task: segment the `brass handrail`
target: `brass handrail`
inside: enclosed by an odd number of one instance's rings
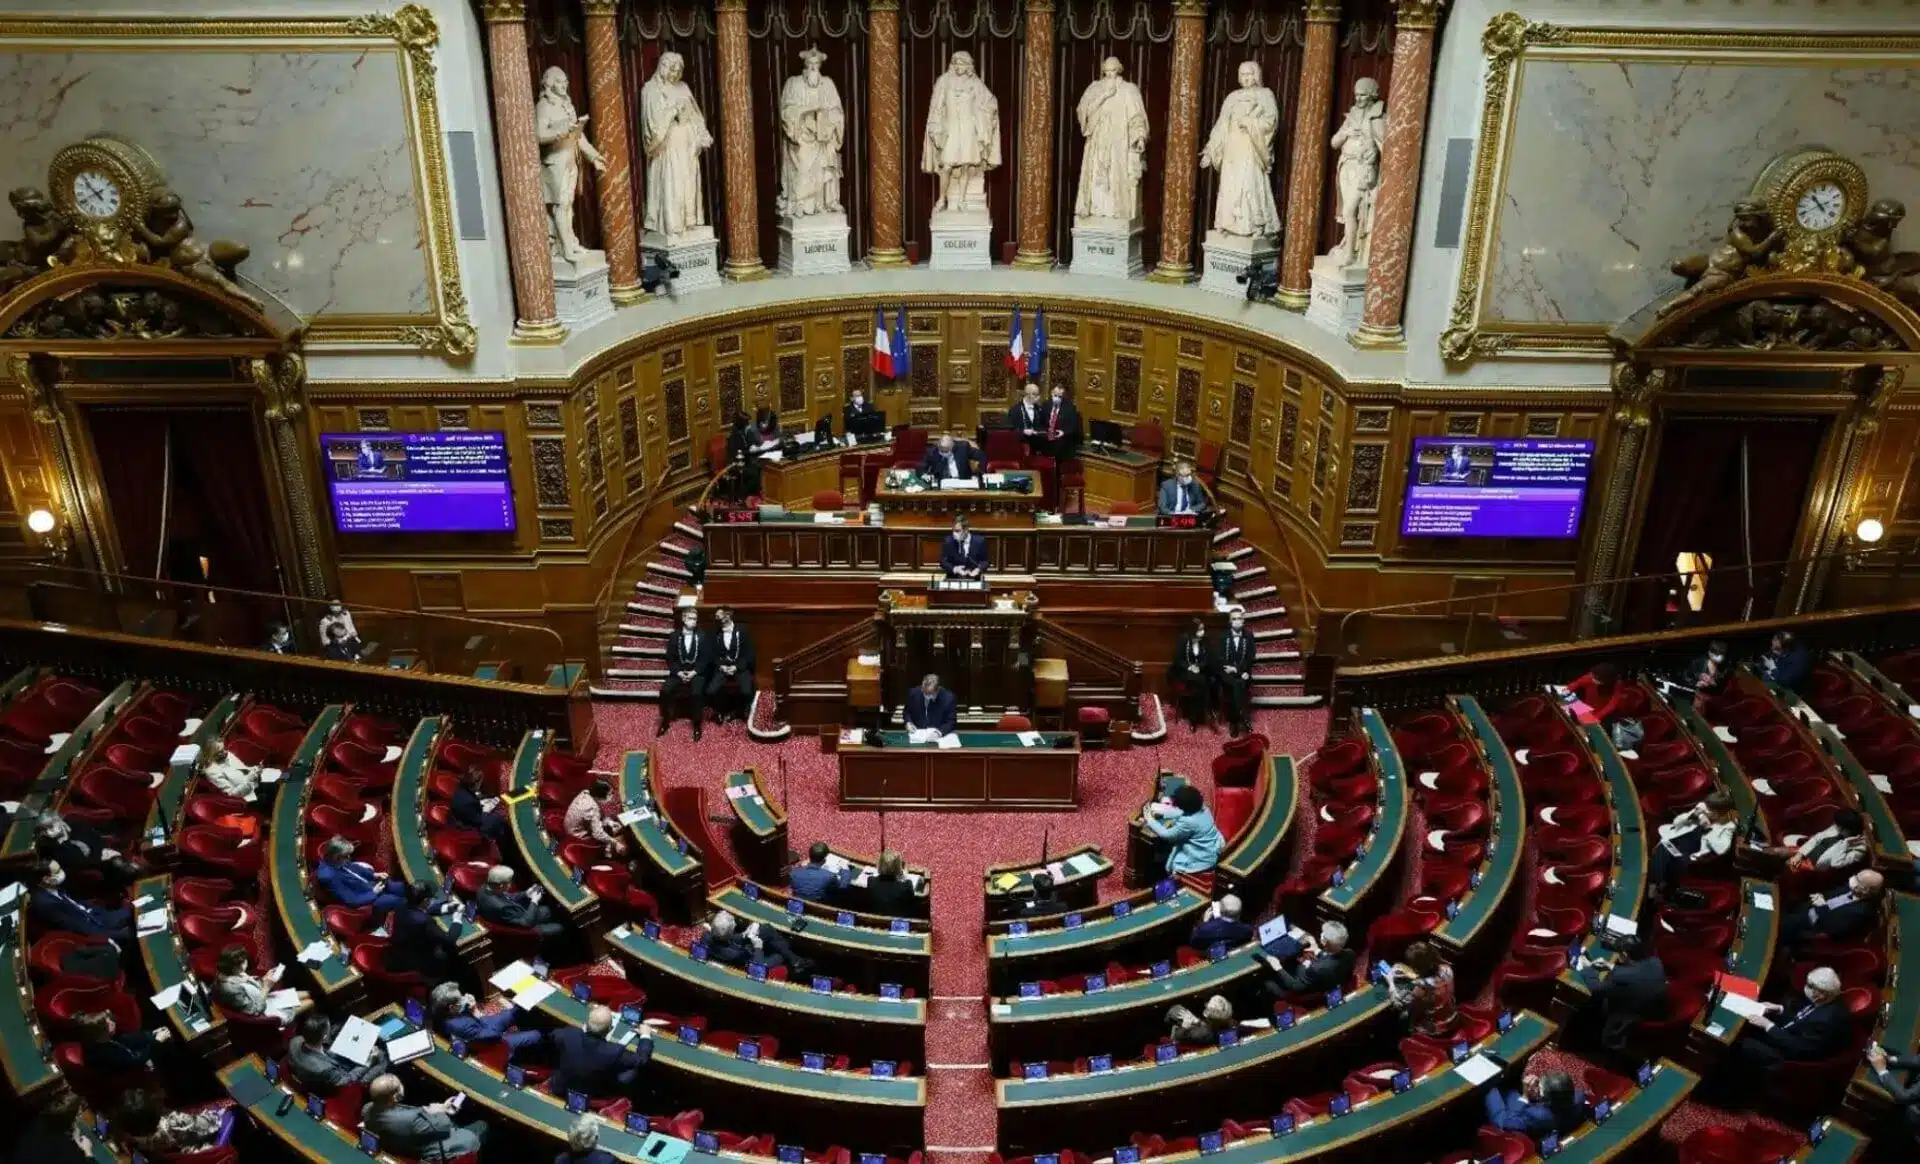
[[[1310,585],[1301,569],[1284,520],[1265,489],[1255,483],[1253,489],[1287,556],[1287,565],[1299,591],[1302,609],[1300,621],[1293,622],[1296,637],[1300,642],[1304,653],[1311,653],[1317,641],[1317,615]],[[1247,539],[1249,544],[1279,564],[1276,556],[1252,539]]]
[[[595,626],[597,630],[606,626],[616,585],[622,575],[634,550],[634,539],[645,526],[648,513],[671,474],[669,466],[644,492],[623,540],[614,568],[610,571],[596,598],[595,607]]]

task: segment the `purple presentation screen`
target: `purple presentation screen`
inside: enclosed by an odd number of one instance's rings
[[[504,434],[495,432],[439,432],[435,433],[325,434],[321,437],[323,459],[338,530],[347,533],[506,532],[515,530],[515,517]]]
[[[1415,438],[1401,532],[1403,536],[1438,536],[1576,538],[1595,444],[1582,440],[1523,440],[1422,437]]]

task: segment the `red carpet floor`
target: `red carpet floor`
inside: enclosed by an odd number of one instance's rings
[[[1209,764],[1226,738],[1224,730],[1193,732],[1177,721],[1159,746],[1085,754],[1080,770],[1080,810],[1072,813],[1030,814],[886,813],[885,844],[932,872],[934,953],[928,1041],[929,1102],[924,1140],[936,1164],[979,1164],[998,1141],[986,1028],[983,870],[993,863],[1038,859],[1044,841],[1054,855],[1086,842],[1098,843],[1115,862],[1124,862],[1127,819],[1148,793],[1153,772],[1167,767],[1194,778],[1210,793]],[[661,785],[700,784],[718,793],[726,773],[755,765],[781,793],[780,759],[786,759],[785,796],[792,845],[799,849],[817,838],[867,852],[881,849],[881,817],[873,812],[842,812],[836,805],[836,761],[819,751],[817,738],[795,738],[777,746],[755,742],[739,727],[709,728],[696,744],[685,721],[677,722],[666,737],[655,739],[656,704],[606,701],[595,706],[602,747],[595,766],[612,770],[626,751],[652,747]],[[1257,712],[1255,729],[1267,735],[1274,750],[1303,759],[1319,746],[1327,724],[1324,710]],[[1109,896],[1120,893],[1118,872],[1106,883]]]

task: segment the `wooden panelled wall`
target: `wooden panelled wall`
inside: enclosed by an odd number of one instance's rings
[[[26,529],[26,514],[41,506],[60,513],[68,508],[59,502],[59,472],[50,438],[51,430],[33,421],[28,399],[4,378],[0,378],[0,470],[5,476],[5,490],[0,495],[0,562],[35,557],[39,550],[37,538]]]
[[[1830,575],[1824,605],[1830,608],[1897,601],[1912,592],[1920,575],[1920,400],[1910,393],[1920,385],[1910,373],[1903,394],[1896,397],[1878,429],[1855,488],[1856,501],[1848,525],[1870,516],[1884,523],[1885,551]]]
[[[794,431],[840,409],[850,384],[865,387],[891,421],[970,432],[983,414],[1005,410],[1017,389],[1004,365],[1012,300],[906,302],[913,353],[911,375],[895,383],[871,372],[874,300],[736,313],[664,328],[595,359],[575,384],[463,387],[314,386],[313,426],[316,432],[473,427],[508,432],[519,518],[516,534],[471,539],[337,538],[342,583],[349,600],[513,618],[542,618],[569,639],[569,650],[591,651],[593,597],[617,559],[634,506],[664,469],[671,477],[654,517],[697,494],[708,473],[709,444],[735,412],[771,406]],[[1067,385],[1087,419],[1161,423],[1172,452],[1191,456],[1219,445],[1222,486],[1260,542],[1279,552],[1269,513],[1285,526],[1319,606],[1342,608],[1488,592],[1523,578],[1568,582],[1578,564],[1579,542],[1436,541],[1404,546],[1397,535],[1408,448],[1414,435],[1557,436],[1601,439],[1610,405],[1603,389],[1444,393],[1385,385],[1347,385],[1310,357],[1228,326],[1152,312],[1027,299],[1026,316],[1045,305],[1051,343],[1043,379]]]

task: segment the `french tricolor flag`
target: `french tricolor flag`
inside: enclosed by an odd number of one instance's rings
[[[1017,380],[1024,380],[1027,374],[1027,360],[1023,336],[1023,327],[1021,309],[1017,304],[1011,320],[1011,330],[1005,364]]]
[[[891,339],[881,310],[876,307],[875,334],[872,361],[873,370],[880,375],[892,380],[895,376],[895,367]]]

